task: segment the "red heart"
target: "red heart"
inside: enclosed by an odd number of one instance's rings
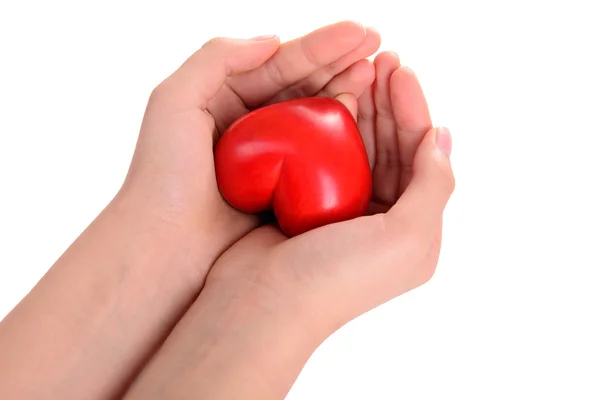
[[[286,101],[258,109],[243,116],[236,121],[224,132],[215,149],[215,163],[217,182],[221,193],[227,202],[235,208],[246,213],[256,213],[272,209],[283,232],[292,237],[319,226],[354,218],[365,214],[371,196],[371,173],[367,156],[360,133],[352,115],[341,102],[333,99],[312,97]]]

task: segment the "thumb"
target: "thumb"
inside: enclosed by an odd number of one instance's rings
[[[389,212],[393,215],[401,214],[409,219],[421,219],[415,223],[429,225],[428,222],[436,223],[442,214],[449,199],[455,188],[455,180],[450,161],[450,156],[452,145],[451,136],[447,128],[434,128],[427,133],[421,142],[416,152],[413,164],[413,176],[406,190],[399,200]]]
[[[279,48],[279,38],[274,35],[264,35],[249,40],[225,38],[220,37],[211,39],[189,58],[170,76],[155,89],[151,97],[160,102],[162,107],[166,107],[170,110],[183,110],[196,108],[205,109],[210,99],[215,96],[229,76],[252,70],[258,67],[268,60]]]

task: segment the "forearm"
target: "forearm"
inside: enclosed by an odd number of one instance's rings
[[[113,201],[63,255],[28,295],[0,324],[0,385],[4,399],[50,398],[81,399],[108,398],[122,390],[133,370],[139,367],[166,334],[199,290],[202,283],[199,274],[193,272],[194,264],[207,261],[189,259],[189,253],[182,249],[181,241],[191,246],[200,246],[196,238],[175,237],[177,231],[139,217],[121,201]],[[110,386],[105,382],[118,382]],[[179,243],[177,248],[170,243]]]
[[[311,330],[304,319],[286,304],[279,304],[263,297],[255,299],[252,286],[233,286],[213,285],[209,282],[198,299],[178,325],[128,394],[126,400],[147,400],[168,398],[174,400],[205,398],[215,400],[236,399],[279,400],[284,399],[308,359],[324,338]]]

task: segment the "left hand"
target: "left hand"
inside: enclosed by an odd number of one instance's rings
[[[105,400],[119,397],[201,290],[209,269],[219,255],[238,239],[258,225],[258,219],[235,211],[225,203],[218,191],[214,174],[213,149],[217,135],[234,119],[251,109],[267,103],[295,97],[313,95],[336,96],[341,88],[352,93],[374,79],[372,65],[363,59],[376,51],[380,42],[378,32],[347,21],[328,26],[281,45],[277,36],[247,40],[217,38],[208,42],[154,90],[149,101],[129,173],[118,195],[60,258],[34,288],[0,324],[0,396],[1,400],[18,399]]]
[[[373,190],[372,215],[322,227],[290,239],[273,226],[263,226],[251,232],[223,254],[210,271],[202,293],[132,388],[126,399],[149,399],[158,393],[171,399],[183,399],[199,397],[214,399],[283,399],[309,356],[321,342],[342,325],[361,314],[428,281],[434,273],[440,251],[443,213],[454,187],[454,178],[449,159],[451,142],[448,130],[432,129],[427,104],[415,75],[408,69],[401,67],[394,53],[382,53],[375,59],[376,79],[371,90],[366,90],[357,100],[347,95],[342,100],[356,116],[373,169]]]
[[[138,143],[127,178],[114,203],[146,219],[154,219],[182,239],[182,250],[189,253],[189,268],[193,274],[204,277],[218,256],[232,244],[259,224],[258,218],[234,210],[222,198],[217,188],[213,159],[213,148],[220,134],[237,118],[263,105],[299,97],[314,96],[336,97],[343,90],[355,95],[374,79],[373,66],[365,59],[378,49],[381,40],[378,33],[355,22],[343,21],[316,30],[304,36],[279,45],[279,40],[275,35],[246,40],[215,38],[206,43],[170,76],[158,85],[151,94],[140,132]]]

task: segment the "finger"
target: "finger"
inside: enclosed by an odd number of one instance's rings
[[[354,64],[337,76],[318,93],[319,96],[325,96],[335,98],[346,106],[353,116],[357,121],[358,107],[357,98],[367,89],[369,89],[375,77],[373,65],[370,61],[362,59]]]
[[[376,145],[375,140],[375,120],[376,112],[373,97],[373,86],[364,91],[358,99],[358,115],[357,122],[367,153],[370,165],[372,171],[374,166]]]
[[[349,93],[342,93],[334,97],[343,104],[350,112],[353,116],[356,121],[357,113],[357,101],[355,96]]]
[[[163,110],[174,111],[183,111],[193,109],[206,109],[209,100],[214,97],[224,84],[227,77],[254,69],[265,63],[278,49],[279,39],[275,36],[266,36],[248,40],[221,38],[216,38],[207,42],[170,76],[157,87],[152,96],[153,102],[158,102]]]
[[[425,227],[437,226],[447,203],[455,188],[455,181],[449,157],[451,152],[452,142],[450,134],[446,128],[438,128],[429,130],[418,147],[414,160],[412,179],[405,192],[399,200],[386,215],[391,221],[406,224],[408,220],[411,227]]]
[[[342,93],[348,93],[353,95],[357,98],[372,84],[375,78],[375,71],[372,63],[368,60],[363,59],[363,60],[357,62],[335,77],[317,94],[319,96],[334,97]]]
[[[356,48],[340,58],[316,71],[306,78],[279,93],[268,102],[273,103],[295,98],[312,96],[320,91],[334,78],[358,61],[365,59],[376,52],[381,42],[381,38],[378,32],[372,28],[366,28],[366,34],[362,43]]]
[[[283,44],[274,56],[257,69],[231,79],[230,84],[232,88],[244,102],[249,109],[255,108],[265,103],[280,91],[308,77],[315,72],[339,59],[355,49],[364,41],[366,34],[364,27],[356,22],[346,21],[324,27],[302,37]]]
[[[391,99],[394,117],[397,127],[397,134],[399,149],[399,159],[402,166],[401,178],[399,181],[399,189],[398,196],[402,193],[409,183],[412,175],[412,166],[416,151],[424,136],[431,128],[431,120],[426,99],[416,76],[408,67],[402,67],[394,72],[391,78],[390,84],[391,90]]]
[[[401,66],[397,54],[389,52],[379,54],[375,59],[376,77],[373,96],[376,111],[375,124],[375,137],[376,149],[375,164],[373,172],[373,199],[381,204],[392,205],[397,199],[400,171],[400,164],[397,131],[393,112],[390,91],[390,79],[393,73]]]

